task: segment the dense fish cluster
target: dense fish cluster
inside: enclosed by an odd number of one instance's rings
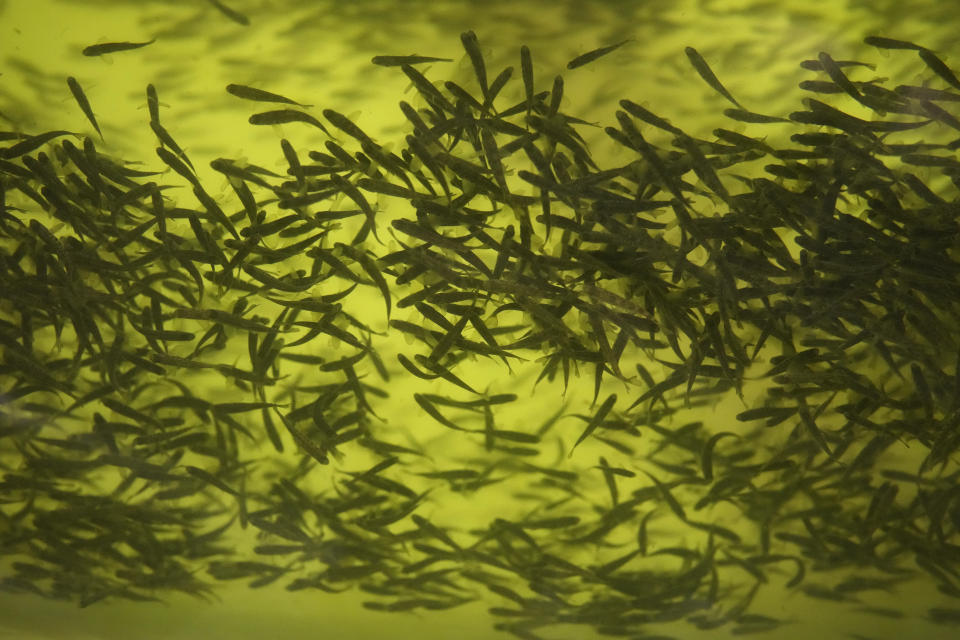
[[[922,85],[892,85],[870,75],[874,64],[833,59],[827,52],[804,62],[803,107],[790,114],[754,113],[735,99],[693,46],[686,57],[707,86],[731,102],[710,139],[699,139],[628,98],[602,127],[564,112],[564,78],[536,79],[531,49],[521,46],[516,68],[488,69],[474,32],[460,37],[474,75],[468,84],[430,80],[419,66],[446,58],[384,54],[372,60],[407,76],[416,94],[399,103],[410,133],[390,146],[376,141],[344,114],[322,105],[313,116],[301,102],[255,87],[230,83],[225,91],[264,109],[248,117],[252,126],[300,123],[328,136],[320,150],[280,139],[285,174],[226,157],[208,163],[233,188],[227,199],[212,195],[164,121],[156,88],[146,87],[148,120],[158,146],[145,167],[103,154],[93,138],[65,131],[3,132],[0,150],[0,589],[91,604],[111,599],[153,600],[173,591],[211,597],[216,581],[244,580],[254,589],[280,581],[288,590],[363,591],[377,611],[436,610],[485,599],[496,628],[524,639],[549,638],[552,625],[584,625],[611,637],[664,638],[657,624],[684,620],[699,630],[728,625],[734,634],[766,633],[790,622],[750,608],[759,590],[781,587],[857,607],[881,619],[915,613],[870,605],[870,594],[922,576],[948,598],[960,597],[960,487],[955,457],[960,441],[960,158],[960,81],[938,55],[920,45],[874,36],[866,44],[919,58],[927,72]],[[504,427],[503,408],[533,401],[468,375],[475,359],[503,371],[534,362],[538,380],[585,387],[590,407],[554,407],[530,428]],[[421,414],[390,417],[393,423],[429,422],[460,442],[456,457],[398,439],[377,411],[402,379],[430,383],[412,397]],[[475,496],[508,486],[515,499],[481,527],[459,527],[424,516],[448,492]],[[370,317],[382,312],[407,346],[384,358]],[[685,411],[731,401],[734,421],[684,421]],[[624,41],[581,54],[568,63],[570,74],[631,43]],[[92,44],[84,54],[131,53],[150,42]],[[90,100],[72,76],[66,86],[99,134]],[[924,614],[937,624],[960,622],[960,608],[933,607]],[[587,129],[605,132],[611,148],[601,153],[584,142]],[[384,305],[357,313],[350,299],[371,293]],[[793,130],[788,148],[766,141],[774,128]],[[236,528],[256,534],[251,546],[231,537]],[[211,0],[222,13],[241,23],[244,17]]]

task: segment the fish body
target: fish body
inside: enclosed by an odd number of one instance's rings
[[[73,76],[67,77],[67,83],[70,90],[82,111],[99,135],[103,139],[102,133],[96,120],[89,102],[80,84]]]
[[[114,42],[97,44],[85,47],[82,51],[83,55],[92,57],[109,54],[117,52],[132,50],[141,48],[149,45],[155,42],[155,38],[149,41],[143,42]]]

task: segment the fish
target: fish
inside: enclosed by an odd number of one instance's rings
[[[26,137],[9,147],[0,148],[0,158],[8,159],[12,159],[33,151],[51,140],[61,136],[72,135],[78,135],[68,131],[60,130],[53,130],[40,134]]]
[[[737,414],[735,418],[739,421],[745,422],[760,419],[769,419],[767,426],[773,426],[797,413],[797,407],[759,407],[746,410]]]
[[[494,79],[490,84],[488,100],[484,103],[484,112],[491,105],[505,85],[509,82],[513,74],[514,68],[510,66],[502,70]],[[505,122],[501,120],[496,120],[495,122],[500,123]]]
[[[942,79],[955,88],[960,89],[960,81],[953,72],[935,53],[930,50],[925,48],[921,48],[918,53],[919,56],[928,67],[937,75]]]
[[[216,414],[222,416],[237,413],[242,413],[271,408],[278,406],[274,403],[266,402],[226,402],[211,405],[210,409]]]
[[[400,101],[399,106],[404,115],[414,127],[414,132],[417,137],[415,138],[420,144],[426,148],[424,144],[425,140],[421,139],[421,135],[424,139],[430,132],[430,127],[426,124],[421,116],[420,112],[406,101]],[[408,145],[409,139],[415,136],[408,136]]]
[[[333,184],[346,196],[358,206],[365,216],[367,228],[371,230],[374,237],[379,241],[376,228],[376,212],[365,197],[360,189],[349,180],[335,173],[332,177]],[[389,308],[389,299],[386,300]]]
[[[449,351],[456,341],[460,340],[462,332],[466,326],[468,319],[466,316],[460,318],[455,326],[450,324],[442,314],[438,312],[430,306],[423,303],[417,303],[416,308],[432,321],[439,325],[443,331],[441,339],[439,340],[429,354],[428,359],[434,362],[440,362]]]
[[[240,497],[239,493],[216,476],[205,470],[191,465],[187,465],[183,468],[191,475],[202,480],[235,497]]]
[[[736,100],[720,82],[710,68],[706,61],[698,51],[692,47],[689,46],[684,49],[687,56],[694,68],[705,82],[712,88],[732,103],[739,109],[744,110],[743,106]]]
[[[713,451],[718,441],[725,437],[731,436],[737,438],[741,437],[737,434],[732,432],[721,432],[714,435],[704,444],[701,455],[701,467],[704,479],[708,483],[713,482],[713,464],[712,466]]]
[[[799,111],[790,113],[790,119],[797,122],[835,128],[848,133],[870,136],[870,130],[871,122],[850,115],[822,102],[808,98],[804,100],[810,108],[810,111]]]
[[[468,106],[473,110],[477,112],[481,112],[485,111],[484,105],[479,101],[464,88],[452,81],[445,81],[444,86],[454,99],[458,102]]]
[[[928,609],[928,619],[938,624],[945,624],[956,625],[960,624],[960,608],[933,607]]]
[[[666,501],[669,507],[679,519],[686,521],[687,519],[685,512],[680,502],[673,496],[668,487],[661,483],[652,475],[649,472],[643,471],[652,481]]]
[[[169,167],[193,185],[196,189],[200,189],[200,184],[198,179],[194,173],[182,160],[169,150],[163,147],[156,147],[155,151],[159,158]]]
[[[921,100],[932,101],[943,101],[960,102],[960,94],[948,91],[921,86],[905,85],[900,85],[894,88],[894,92],[900,95]]]
[[[924,48],[911,42],[879,36],[867,36],[864,40],[865,44],[878,48],[885,49],[891,49],[920,50]]]
[[[146,88],[147,105],[151,123],[159,123],[159,107],[160,105],[157,92],[155,86],[152,84],[148,84]]]
[[[704,155],[695,141],[685,134],[677,137],[677,142],[687,153],[694,172],[712,193],[721,198],[724,202],[731,203],[731,198],[726,188],[720,180],[712,164]],[[717,357],[725,358],[721,352]]]
[[[522,359],[520,356],[505,351],[498,343],[494,334],[483,322],[479,315],[473,312],[466,314],[471,324],[484,341],[491,351],[491,355],[499,356],[510,370],[510,366],[507,357]]]
[[[910,369],[916,392],[927,419],[932,421],[934,412],[934,402],[930,387],[922,368],[915,363],[911,363]],[[957,161],[953,160],[954,164],[957,165]]]
[[[760,114],[751,112],[741,109],[725,109],[723,113],[727,117],[742,122],[758,124],[785,123],[790,123],[788,119]]]
[[[580,523],[581,518],[577,516],[558,516],[558,517],[530,520],[526,520],[516,523],[521,529],[546,529],[553,530],[575,526]]]
[[[74,77],[70,76],[67,79],[67,83],[70,90],[79,106],[86,117],[103,140],[102,132],[96,120],[89,102],[79,82]]]
[[[485,65],[476,34],[472,30],[461,33],[461,42],[472,64],[485,103],[489,103],[489,90]]]
[[[329,464],[329,458],[327,454],[327,447],[319,444],[298,428],[282,413],[276,412],[284,426],[293,438],[297,445],[308,455],[317,462],[323,465]]]
[[[837,94],[842,93],[845,91],[834,82],[809,80],[799,82],[798,87],[806,91],[825,94]]]
[[[200,187],[199,181],[195,177],[192,181],[194,184],[193,193],[198,200],[204,207],[208,216],[228,231],[235,240],[239,240],[240,237],[231,221],[212,197]]]
[[[313,105],[299,103],[287,97],[264,90],[249,86],[234,83],[226,84],[226,91],[232,95],[244,99],[254,101],[279,103],[288,104],[301,107],[309,107]]]
[[[273,330],[261,321],[243,317],[239,313],[215,309],[201,309],[182,307],[174,310],[173,317],[208,321],[229,326],[249,332],[256,332],[269,333]]]
[[[439,364],[420,354],[416,354],[415,357],[416,362],[435,375],[472,393],[479,395],[475,390],[454,374],[447,368]]]
[[[572,70],[585,65],[599,58],[612,52],[631,40],[629,38],[618,43],[598,48],[584,53],[574,58],[567,63],[566,68]]]
[[[110,454],[101,454],[97,461],[103,464],[125,468],[131,470],[134,475],[147,479],[159,481],[167,481],[174,480],[178,478],[175,474],[169,473],[168,465],[160,465],[147,462],[138,457]]]
[[[297,122],[307,123],[318,128],[330,137],[330,134],[326,127],[318,120],[309,114],[292,109],[280,109],[255,114],[251,115],[248,120],[249,123],[255,125],[276,125]]]
[[[557,114],[563,97],[564,85],[563,77],[561,75],[557,75],[554,79],[550,93],[550,100],[547,111],[547,118],[553,118]]]
[[[440,185],[449,201],[453,199],[446,175],[439,164],[425,144],[419,138],[409,134],[406,138],[407,145],[414,155],[427,169]],[[420,208],[417,201],[411,203]]]
[[[599,456],[599,466],[594,468],[601,469],[609,492],[611,497],[612,504],[615,508],[618,504],[619,498],[619,493],[615,476],[620,475],[627,477],[635,477],[635,474],[629,470],[611,467],[605,457]]]
[[[494,172],[494,178],[504,197],[509,200],[510,196],[510,192],[507,181],[505,170],[501,160],[500,150],[499,150],[493,134],[485,129],[480,132],[480,136],[483,150],[487,165]]]
[[[571,449],[568,458],[572,456],[575,449],[578,445],[588,438],[605,419],[613,408],[617,401],[617,396],[614,392],[606,398],[592,418],[588,422],[586,427]]]
[[[356,125],[344,115],[331,109],[324,109],[323,114],[326,119],[337,128],[362,143],[368,143],[378,147],[371,138]]]
[[[267,189],[272,188],[270,184],[247,167],[241,167],[234,164],[233,161],[223,158],[218,158],[210,162],[210,167],[215,170],[229,177],[237,178],[243,181],[252,183]],[[292,219],[297,216],[291,216]]]
[[[822,67],[827,73],[833,82],[845,92],[859,102],[863,102],[863,97],[850,80],[849,80],[829,54],[825,52],[819,52],[818,59]]]
[[[357,187],[376,193],[409,200],[421,195],[402,186],[394,184],[384,179],[360,178],[356,183]]]
[[[401,365],[411,374],[421,379],[430,381],[435,380],[438,376],[423,372],[408,358],[403,353],[398,353],[397,358]],[[421,329],[419,326],[394,319],[389,323],[392,327],[404,330],[403,325],[409,325],[409,331],[415,335],[416,331]]]
[[[533,105],[534,86],[532,62],[532,58],[530,50],[526,45],[520,47],[521,67],[521,74],[524,87],[524,91],[525,103],[527,115],[529,115]]]
[[[523,432],[508,430],[490,429],[486,429],[474,432],[485,433],[485,436],[490,436],[510,441],[531,444],[538,444],[541,438],[535,434],[530,434]]]
[[[647,544],[648,540],[647,533],[647,524],[654,513],[656,513],[656,509],[647,512],[640,521],[640,525],[637,529],[637,549],[639,549],[641,555],[647,555]]]
[[[901,155],[901,160],[906,163],[916,166],[939,167],[950,167],[954,169],[960,168],[960,162],[955,157],[945,156],[940,156],[929,154],[908,153]]]
[[[175,154],[186,162],[190,166],[191,170],[196,171],[192,163],[186,155],[184,151],[176,142],[165,128],[157,120],[151,120],[150,125],[151,128],[161,143],[167,147]]]
[[[335,243],[335,247],[340,249],[345,255],[359,263],[364,272],[368,275],[378,288],[385,303],[387,320],[389,321],[391,310],[391,296],[389,286],[376,264],[374,259],[366,252],[342,243]]]
[[[401,69],[406,76],[410,79],[412,84],[426,101],[441,112],[452,113],[456,113],[456,109],[444,95],[419,71],[412,66],[407,64],[402,64]]]
[[[836,60],[834,63],[841,67],[852,66],[862,66],[874,70],[876,69],[876,65],[859,61],[843,60]],[[801,68],[812,71],[823,71],[822,65],[820,64],[819,60],[805,60],[800,63]]]
[[[669,171],[653,147],[647,142],[639,131],[634,126],[625,113],[617,111],[617,116],[620,123],[631,142],[649,164],[657,176],[675,198],[675,202],[680,204],[674,208],[676,213],[680,214],[684,198],[680,186],[680,181],[674,173]]]
[[[865,607],[859,607],[855,610],[874,616],[880,616],[888,618],[897,619],[905,617],[905,613],[895,608],[879,607],[867,606]]]
[[[373,64],[383,66],[396,66],[420,64],[435,62],[452,62],[454,59],[438,57],[424,56],[414,54],[412,55],[382,55],[374,56],[371,61]]]
[[[382,491],[410,498],[414,498],[417,496],[416,492],[399,482],[379,475],[371,475],[371,472],[358,473],[350,472],[346,472],[350,475],[354,476],[353,482],[362,482]]]
[[[654,114],[643,107],[627,99],[622,99],[619,103],[624,110],[631,115],[640,119],[647,123],[669,132],[675,135],[680,136],[685,135],[681,129],[675,127],[665,120]]]
[[[218,0],[208,0],[209,3],[232,21],[243,26],[250,26],[250,21],[248,17],[226,5]]]
[[[141,48],[150,45],[156,41],[155,37],[149,41],[143,42],[118,42],[104,43],[87,46],[82,50],[82,54],[86,56],[97,56]]]

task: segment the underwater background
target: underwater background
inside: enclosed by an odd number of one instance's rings
[[[956,9],[945,2],[639,2],[7,1],[0,13],[0,637],[21,638],[648,638],[951,638],[960,630],[960,509],[955,450],[960,441],[960,225],[960,92]]]

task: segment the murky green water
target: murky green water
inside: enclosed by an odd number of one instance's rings
[[[0,215],[0,545],[2,631],[19,638],[145,638],[452,637],[471,638],[952,637],[959,619],[955,447],[958,410],[957,260],[960,100],[952,11],[938,3],[515,2],[345,3],[228,0],[218,3],[37,2],[0,4]]]

